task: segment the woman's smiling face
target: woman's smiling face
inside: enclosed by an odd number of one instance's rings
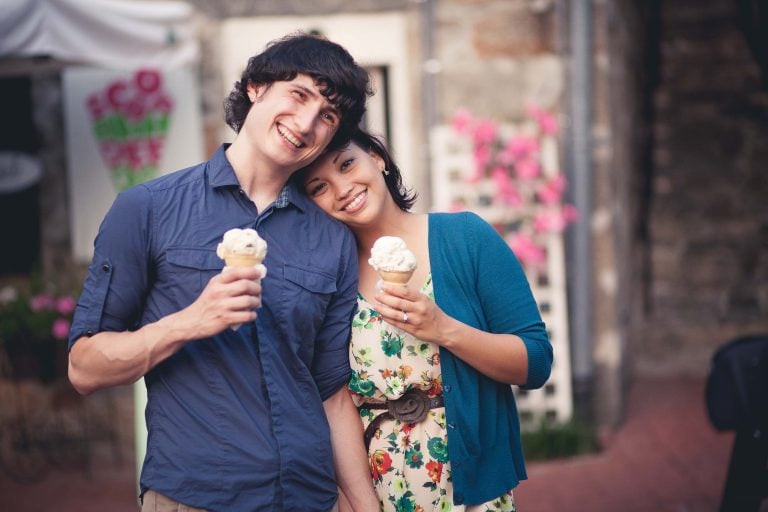
[[[384,162],[376,153],[367,151],[352,142],[345,148],[322,155],[309,166],[304,182],[304,188],[308,196],[326,212],[335,218],[353,227],[363,226],[374,221],[381,212],[387,200],[392,200],[383,176]]]

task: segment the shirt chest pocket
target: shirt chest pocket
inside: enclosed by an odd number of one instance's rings
[[[165,275],[158,275],[159,279],[166,282],[166,288],[174,297],[180,307],[185,307],[192,303],[201,293],[211,278],[221,272],[224,263],[216,254],[214,250],[195,248],[177,248],[168,248],[166,255]]]
[[[295,326],[299,340],[306,340],[312,343],[323,321],[327,307],[337,288],[335,277],[328,274],[292,265],[285,264],[283,268],[283,278],[280,296],[280,310],[278,315],[286,325]]]

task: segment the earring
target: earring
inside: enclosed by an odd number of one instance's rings
[[[381,172],[386,176],[388,176],[390,173],[389,169],[388,171],[383,165],[380,169]]]

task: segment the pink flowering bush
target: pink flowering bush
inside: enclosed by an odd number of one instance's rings
[[[22,354],[35,359],[32,371],[40,373],[35,377],[50,378],[56,370],[54,367],[56,354],[65,348],[76,303],[75,299],[68,295],[56,295],[44,293],[29,295],[24,294],[12,287],[5,287],[0,292],[0,345],[13,363],[17,355]]]
[[[537,107],[529,107],[527,121],[516,128],[501,126],[493,120],[477,118],[467,109],[459,109],[452,118],[451,125],[454,133],[470,142],[473,154],[474,167],[463,173],[461,188],[475,193],[466,193],[452,204],[451,210],[471,209],[479,212],[499,230],[525,268],[533,271],[543,269],[547,262],[546,242],[549,235],[561,232],[578,218],[577,209],[563,201],[568,184],[558,168],[551,168],[556,158],[545,161],[544,152],[556,157],[555,137],[559,130],[555,116]]]

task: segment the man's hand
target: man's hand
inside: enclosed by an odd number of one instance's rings
[[[177,314],[177,321],[189,329],[188,339],[198,339],[216,335],[231,326],[251,322],[257,318],[256,309],[261,306],[261,285],[260,280],[265,274],[265,269],[262,265],[255,267],[229,267],[223,272],[211,278],[200,296],[189,306]]]

